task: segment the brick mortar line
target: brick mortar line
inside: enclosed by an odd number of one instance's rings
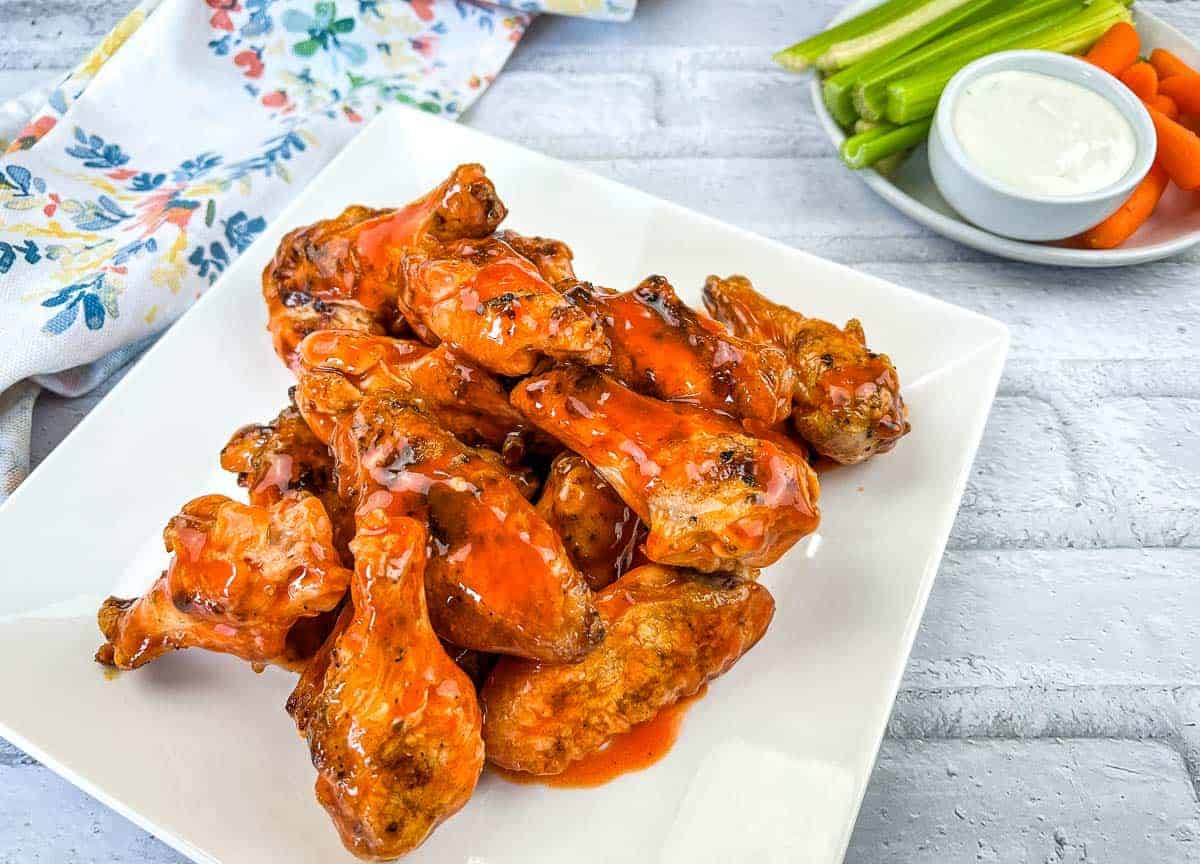
[[[885,733],[891,740],[1005,740],[1022,741],[1066,739],[1155,740],[1170,746],[1181,758],[1195,799],[1200,803],[1200,684],[1183,684],[1175,686],[1104,685],[1025,687],[902,688],[899,692]]]

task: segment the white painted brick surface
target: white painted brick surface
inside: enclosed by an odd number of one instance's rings
[[[810,113],[805,82],[777,71],[768,54],[828,20],[843,0],[643,0],[637,16],[628,26],[542,17],[516,52],[505,73],[464,119],[473,126],[564,158],[663,197],[1003,320],[1014,334],[1012,355],[901,690],[848,858],[852,862],[1200,862],[1200,555],[1200,250],[1166,262],[1126,270],[1067,271],[1001,262],[933,235],[882,203],[836,161]],[[0,862],[179,863],[181,858],[10,747],[0,742]],[[0,93],[11,92],[73,64],[127,9],[131,0],[0,0]],[[42,459],[107,390],[79,399],[41,398],[35,420],[34,461]],[[1191,34],[1200,35],[1200,0],[1138,0]]]
[[[1183,780],[1182,762],[1177,751],[1158,742],[1073,741],[888,742],[881,751],[876,771],[881,786],[894,786],[898,792],[885,798],[874,790],[868,792],[847,861],[857,864],[945,864],[949,862],[1042,862],[1047,864],[1195,862],[1200,854],[1200,828],[1193,789]]]

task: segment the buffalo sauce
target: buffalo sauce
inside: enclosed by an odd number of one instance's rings
[[[669,752],[679,736],[687,710],[707,692],[707,685],[703,685],[695,694],[661,710],[652,718],[611,739],[603,748],[574,762],[562,773],[555,775],[537,775],[493,767],[493,771],[508,781],[520,784],[539,784],[562,788],[590,788],[602,785],[622,775],[643,770],[658,762]]]

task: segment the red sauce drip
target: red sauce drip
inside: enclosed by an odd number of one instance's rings
[[[522,785],[539,784],[562,788],[590,788],[602,785],[624,774],[644,770],[663,758],[678,739],[687,710],[708,691],[704,684],[695,694],[661,710],[656,716],[613,738],[604,748],[573,763],[563,773],[556,775],[536,775],[492,767],[495,772],[508,781]]]

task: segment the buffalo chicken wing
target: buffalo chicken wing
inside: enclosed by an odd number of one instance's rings
[[[536,509],[561,538],[573,564],[578,568],[594,592],[604,588],[630,568],[637,554],[637,546],[645,537],[645,529],[637,515],[621,498],[613,487],[585,461],[575,454],[563,453],[553,461]]]
[[[660,710],[696,692],[706,682],[724,673],[763,636],[774,613],[774,600],[764,586],[728,575],[708,575],[649,564],[631,571],[599,594],[596,601],[609,631],[606,640],[578,664],[548,666],[511,658],[501,658],[481,693],[486,717],[483,734],[489,761],[504,768],[536,774],[560,774],[570,763],[602,748],[612,737],[654,717]]]
[[[526,379],[512,393],[513,402],[534,423],[586,459],[650,528],[644,552],[653,561],[706,571],[729,570],[741,572],[769,565],[818,524],[818,481],[801,452],[779,441],[750,436],[732,419],[688,405],[670,404],[641,396],[594,369],[568,367]]]
[[[384,210],[353,206],[335,218],[297,229],[285,236],[261,280],[268,309],[270,330],[277,353],[290,366],[294,364],[296,347],[307,334],[322,329],[350,329],[373,334],[403,334],[405,326],[396,306],[401,260],[405,250],[465,238],[482,238],[492,233],[507,213],[481,165],[459,165],[445,181],[421,198],[400,209]]]
[[[141,599],[127,600],[109,597],[98,612],[99,627],[107,640],[96,655],[101,662],[125,669],[136,668],[171,650],[194,647],[232,654],[259,666],[270,663],[291,666],[288,633],[301,621],[334,610],[341,602],[349,586],[350,571],[342,567],[332,541],[332,528],[319,499],[302,492],[289,492],[269,507],[241,504],[219,495],[207,495],[189,502],[164,530],[164,542],[173,556],[168,568]]]
[[[795,378],[785,354],[774,346],[742,340],[688,307],[664,278],[652,275],[632,290],[620,294],[600,292],[583,282],[566,287],[566,294],[594,313],[605,327],[612,351],[607,370],[620,382],[641,393],[671,402],[689,403],[737,417],[773,424],[788,417]]]
[[[331,636],[303,674],[286,706],[310,746],[312,761],[317,770],[316,797],[330,815],[347,849],[363,859],[392,860],[419,845],[438,824],[459,810],[471,796],[483,766],[481,717],[473,683],[446,653],[429,624],[423,582],[426,547],[425,529],[416,521],[375,510],[362,514],[352,547],[355,562],[350,601]]]
[[[316,495],[321,501],[333,525],[335,546],[348,562],[348,544],[354,533],[353,503],[337,492],[332,455],[327,446],[313,432],[295,407],[288,407],[268,424],[251,424],[238,429],[220,453],[220,465],[226,470],[237,474],[239,485],[247,489],[250,504],[268,506],[280,500],[287,491],[300,490]]]
[[[486,652],[507,653],[555,663],[577,660],[603,637],[603,629],[582,576],[572,565],[561,541],[503,469],[441,428],[431,417],[393,393],[385,391],[368,396],[349,419],[339,424],[333,440],[341,489],[355,492],[360,508],[386,508],[389,512],[429,521],[431,558],[425,572],[431,617],[437,634],[456,645]]]
[[[405,254],[400,309],[420,337],[430,343],[445,342],[493,372],[508,376],[529,374],[541,357],[600,364],[608,358],[608,348],[602,329],[593,317],[553,289],[532,262],[521,255],[502,239],[494,237],[483,240],[466,240],[445,244],[435,250]]]
[[[296,401],[305,419],[320,439],[329,442],[338,418],[353,412],[366,393],[384,390],[395,392],[429,413],[464,443],[501,448],[514,437],[519,436],[527,424],[521,414],[510,405],[506,392],[491,374],[444,344],[432,350],[420,343],[346,331],[332,330],[311,334],[299,345]]]
[[[861,323],[852,318],[843,329],[823,320],[808,318],[759,294],[745,277],[732,276],[724,280],[710,275],[704,289],[704,303],[709,312],[743,338],[783,348],[796,372],[792,417],[797,433],[821,455],[840,463],[853,464],[890,450],[910,429],[897,374],[888,356],[869,350]]]

